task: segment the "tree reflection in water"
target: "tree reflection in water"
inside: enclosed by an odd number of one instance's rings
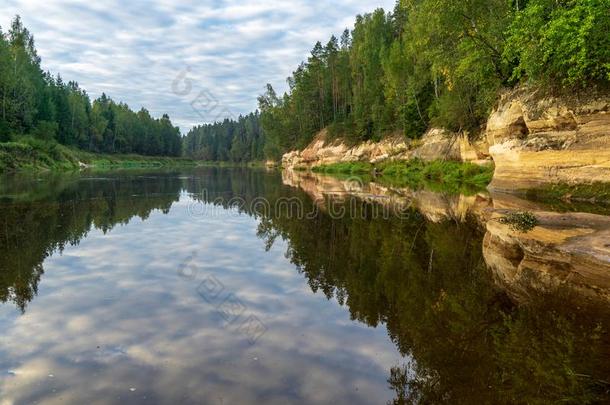
[[[384,326],[405,361],[388,371],[388,386],[396,392],[394,403],[597,403],[610,400],[610,362],[609,311],[607,303],[586,300],[566,288],[541,293],[532,291],[529,301],[516,303],[493,280],[482,258],[483,227],[475,220],[431,222],[413,208],[407,218],[372,218],[373,204],[353,204],[362,212],[336,220],[322,209],[314,210],[311,198],[301,191],[283,185],[279,174],[243,169],[228,170],[206,169],[187,173],[137,173],[88,176],[72,175],[49,176],[44,182],[4,181],[0,193],[0,301],[13,303],[23,312],[35,296],[44,270],[44,259],[68,245],[76,245],[93,227],[106,232],[136,216],[145,220],[154,209],[167,212],[185,191],[193,198],[221,205],[237,195],[247,203],[239,210],[259,220],[258,235],[268,250],[278,238],[288,241],[287,256],[305,278],[314,293],[320,293],[349,308],[351,318],[372,327]],[[264,212],[251,210],[248,203],[263,195],[272,204],[279,198],[298,197],[305,203],[305,212],[317,212],[309,219],[298,219],[284,212]]]

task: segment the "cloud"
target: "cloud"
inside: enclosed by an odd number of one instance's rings
[[[133,110],[145,107],[156,117],[167,112],[184,131],[203,121],[223,118],[230,111],[233,116],[250,112],[256,108],[256,98],[264,89],[265,83],[272,83],[280,93],[286,90],[285,79],[308,54],[316,41],[327,41],[332,34],[338,35],[354,21],[356,15],[381,7],[390,10],[395,0],[383,0],[373,3],[362,0],[349,0],[341,2],[299,0],[291,2],[280,2],[268,0],[245,0],[238,4],[224,0],[210,0],[192,3],[165,0],[122,2],[116,0],[100,3],[69,0],[3,0],[0,24],[6,30],[13,15],[19,14],[34,36],[45,68],[69,80],[75,80],[95,98],[105,92],[116,100],[126,102]],[[198,113],[191,108],[191,102],[203,89],[213,96],[219,107]],[[193,84],[192,91],[185,96],[172,93],[172,81],[187,68]]]

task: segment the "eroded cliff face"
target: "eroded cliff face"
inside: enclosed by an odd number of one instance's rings
[[[287,169],[302,168],[311,168],[317,166],[343,162],[366,162],[374,164],[384,161],[405,160],[417,158],[426,161],[443,159],[469,161],[480,163],[488,163],[489,156],[487,151],[486,138],[477,143],[471,143],[465,134],[454,134],[437,128],[429,130],[420,140],[409,140],[400,135],[389,137],[378,142],[369,141],[352,146],[339,139],[329,141],[327,131],[321,131],[303,151],[292,151],[284,155],[282,159],[282,166]]]
[[[495,164],[495,172],[490,188],[495,190],[516,191],[539,187],[552,183],[576,184],[598,182],[610,182],[610,95],[593,93],[586,96],[558,97],[543,95],[539,92],[526,89],[518,89],[503,96],[497,108],[492,112],[487,123],[486,134],[489,150]]]
[[[282,166],[289,169],[296,168],[309,168],[317,166],[343,162],[365,161],[375,163],[391,157],[398,159],[405,159],[409,149],[409,145],[408,141],[399,137],[390,137],[378,142],[365,142],[354,146],[350,146],[341,139],[329,140],[327,131],[323,129],[303,151],[293,151],[285,154],[282,159]]]

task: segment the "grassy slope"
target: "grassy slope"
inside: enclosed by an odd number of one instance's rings
[[[150,167],[196,165],[194,160],[169,157],[154,157],[135,155],[113,155],[97,154],[67,147],[56,143],[46,142],[30,138],[22,138],[15,142],[0,143],[0,173],[15,171],[58,170],[72,170],[79,169],[82,163],[88,166],[105,168],[112,167]]]
[[[347,162],[314,167],[312,170],[320,173],[357,175],[374,173],[379,175],[377,180],[383,183],[394,186],[404,186],[414,188],[426,188],[441,191],[460,193],[471,193],[484,189],[490,183],[494,171],[493,166],[481,166],[470,163],[463,163],[451,161],[439,161],[425,162],[417,160],[403,161],[389,162],[376,165],[360,162]]]

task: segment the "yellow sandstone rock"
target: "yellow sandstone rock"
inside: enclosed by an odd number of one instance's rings
[[[597,182],[610,182],[610,96],[591,93],[584,98],[575,96],[571,98],[563,97],[543,96],[526,89],[520,89],[505,95],[487,121],[486,135],[489,151],[495,163],[495,172],[490,188],[496,190],[515,191],[537,187],[552,183],[579,184]]]
[[[374,164],[384,161],[405,160],[416,158],[426,161],[439,160],[451,160],[472,161],[480,164],[489,163],[486,139],[472,145],[465,134],[454,134],[438,128],[432,128],[419,140],[415,141],[409,140],[400,135],[391,136],[378,142],[367,141],[350,147],[343,139],[329,140],[327,130],[321,131],[303,151],[291,151],[282,156],[282,166],[289,169],[300,168],[311,168],[316,166],[344,162],[366,162]]]

